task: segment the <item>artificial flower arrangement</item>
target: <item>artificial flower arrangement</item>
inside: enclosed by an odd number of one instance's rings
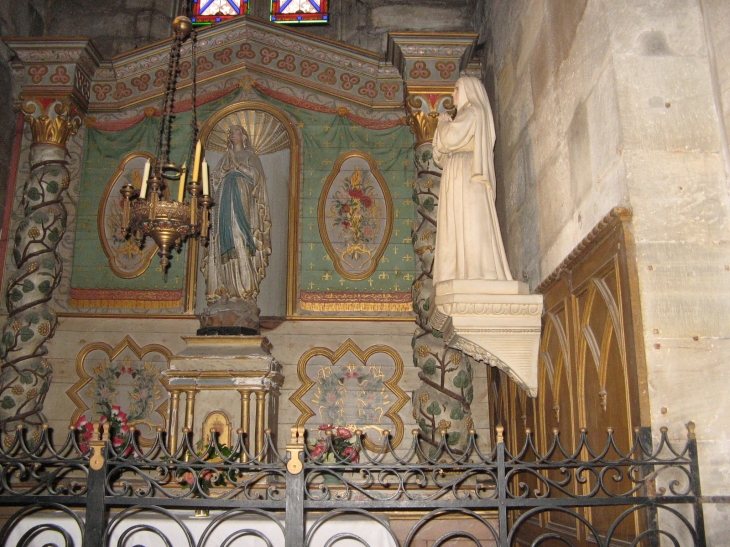
[[[178,481],[184,489],[194,489],[197,493],[202,492],[208,495],[212,487],[225,487],[228,483],[227,479],[228,473],[225,469],[216,469],[213,464],[230,462],[240,457],[240,453],[234,452],[231,448],[224,444],[219,444],[215,445],[211,443],[204,447],[202,440],[198,440],[196,453],[197,459],[190,462],[190,464],[204,464],[210,466],[206,468],[198,470],[198,475],[197,486],[195,474],[191,471],[179,470],[177,474]]]
[[[319,426],[320,436],[314,445],[310,447],[310,456],[324,463],[359,463],[359,453],[358,449],[355,445],[355,439],[349,429],[344,427],[336,427],[332,424],[323,424]],[[326,434],[327,430],[331,432],[330,441],[329,443]]]
[[[130,442],[131,431],[128,422],[128,418],[126,413],[122,411],[120,405],[110,405],[107,403],[100,403],[99,406],[102,412],[102,414],[98,421],[101,425],[109,423],[109,437],[116,452],[122,447],[126,446],[124,453],[118,455],[125,457],[132,453],[133,449]],[[89,451],[89,441],[95,437],[94,423],[86,418],[88,417],[81,415],[73,426],[77,432],[77,436],[79,447],[84,454]]]

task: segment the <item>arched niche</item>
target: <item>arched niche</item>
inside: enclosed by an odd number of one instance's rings
[[[265,278],[261,281],[258,302],[262,317],[283,317],[291,314],[295,306],[299,232],[298,215],[299,208],[301,145],[299,136],[292,123],[285,113],[266,103],[259,101],[244,101],[227,106],[209,118],[201,129],[200,138],[212,173],[225,152],[227,131],[233,125],[242,125],[249,134],[254,150],[260,158],[265,174],[271,218],[271,252]],[[192,254],[198,259],[189,265],[188,279],[190,284],[188,294],[194,294],[195,298],[188,303],[188,310],[199,312],[206,306],[206,283],[200,268],[207,249],[195,249]]]

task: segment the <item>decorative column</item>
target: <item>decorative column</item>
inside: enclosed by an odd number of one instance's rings
[[[33,435],[37,435],[45,418],[41,410],[52,379],[52,366],[44,357],[47,353],[46,341],[53,336],[58,321],[52,305],[53,294],[61,279],[62,261],[57,248],[66,230],[67,211],[64,205],[64,194],[69,186],[68,148],[69,139],[76,134],[89,101],[90,83],[102,58],[88,40],[60,40],[50,43],[33,43],[9,39],[6,43],[16,55],[13,67],[15,89],[19,91],[16,103],[20,108],[29,127],[32,140],[29,152],[30,174],[24,183],[21,203],[14,211],[17,219],[13,224],[12,262],[17,270],[7,276],[3,290],[8,316],[0,338],[0,431],[8,433],[21,424],[30,428]]]
[[[17,270],[8,280],[5,290],[5,301],[8,311],[8,319],[3,329],[0,347],[2,366],[0,380],[0,425],[6,434],[18,424],[40,426],[45,420],[41,410],[52,379],[52,365],[43,357],[48,353],[44,343],[53,335],[57,325],[57,317],[50,304],[53,292],[61,279],[62,265],[56,253],[56,249],[66,229],[67,213],[61,196],[69,185],[69,174],[66,164],[68,139],[77,132],[81,119],[78,113],[68,100],[29,98],[22,103],[22,111],[33,135],[30,151],[30,174],[24,186],[22,204],[24,217],[17,225],[14,235],[12,258]]]
[[[408,123],[416,138],[415,149],[416,176],[412,197],[417,207],[415,220],[412,225],[412,241],[416,258],[416,277],[412,286],[412,294],[417,327],[412,341],[414,365],[420,369],[418,375],[423,384],[413,393],[413,415],[419,427],[423,441],[435,449],[446,431],[449,447],[456,453],[462,452],[470,430],[474,429],[472,406],[474,396],[473,369],[471,359],[460,351],[447,346],[440,333],[428,324],[434,308],[433,267],[441,170],[433,163],[432,142],[440,112],[453,112],[454,106],[451,97],[455,81],[470,58],[475,34],[417,36],[408,34],[390,33],[389,38],[389,56],[402,73],[406,87],[405,103]]]

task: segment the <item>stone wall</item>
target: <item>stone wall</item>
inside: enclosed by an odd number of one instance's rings
[[[730,253],[725,124],[728,114],[728,38],[721,30],[728,19],[727,3],[719,1],[679,0],[658,3],[641,0],[583,1],[497,0],[486,7],[485,74],[494,99],[498,136],[497,153],[498,205],[513,273],[535,285],[547,276],[610,208],[620,205],[632,208],[649,389],[642,421],[657,429],[665,424],[681,439],[688,420],[697,422],[704,494],[730,493],[730,427],[721,420],[728,410],[725,387],[728,377],[726,358],[730,354],[728,310],[730,303]],[[727,528],[727,514],[708,507],[708,536],[720,546],[720,531]],[[714,65],[709,46],[713,44],[717,61]],[[714,70],[719,86],[712,87]]]

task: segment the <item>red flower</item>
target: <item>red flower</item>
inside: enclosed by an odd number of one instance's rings
[[[341,211],[344,213],[348,213],[350,210],[350,206],[346,204],[344,204],[343,206],[342,204]]]
[[[361,199],[365,196],[364,195],[363,191],[360,189],[351,189],[348,193],[352,198],[357,199]]]
[[[321,424],[318,429],[321,431],[325,431],[334,429],[334,425],[332,424]]]
[[[338,427],[336,431],[336,436],[345,439],[349,439],[353,436],[349,429],[341,427]]]
[[[346,459],[350,459],[354,463],[359,463],[359,455],[355,447],[349,446],[344,449],[342,455]]]
[[[369,196],[365,196],[362,198],[362,202],[365,208],[370,208],[372,205],[372,200]]]
[[[342,224],[343,226],[346,230],[349,229],[350,225],[350,223],[348,222],[343,222]]]
[[[311,452],[311,457],[316,458],[318,458],[324,451],[324,445],[320,443],[317,443],[314,447]]]

